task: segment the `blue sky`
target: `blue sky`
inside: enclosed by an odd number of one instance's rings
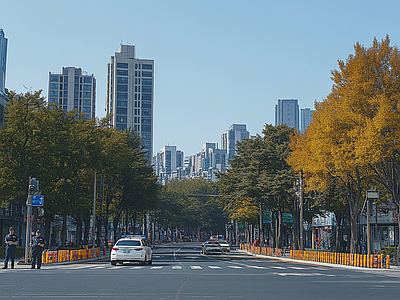
[[[199,152],[204,142],[220,142],[220,136],[232,123],[244,123],[252,135],[261,132],[265,123],[274,124],[274,107],[278,99],[297,98],[301,108],[313,107],[314,101],[321,101],[329,94],[332,84],[329,71],[337,68],[337,59],[345,60],[353,51],[353,46],[357,41],[369,47],[374,37],[381,39],[389,34],[392,44],[400,44],[399,17],[400,5],[398,1],[266,1],[206,0],[201,1],[179,0],[138,1],[134,0],[104,1],[78,0],[59,1],[43,0],[33,1],[27,0],[4,1],[0,5],[0,25],[9,40],[6,85],[11,91],[26,92],[25,87],[34,90],[42,89],[47,97],[48,72],[61,72],[62,67],[75,66],[95,75],[97,82],[97,101],[96,116],[105,117],[106,65],[121,43],[136,45],[137,58],[155,59],[154,153],[165,145],[175,145],[189,155]]]

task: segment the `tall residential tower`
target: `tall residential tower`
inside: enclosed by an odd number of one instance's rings
[[[5,105],[7,101],[6,89],[5,88],[6,68],[7,48],[8,39],[5,36],[4,32],[1,28],[0,31],[0,126],[3,124],[4,120],[4,111]]]
[[[96,80],[93,74],[89,75],[84,73],[81,68],[69,67],[63,67],[62,73],[55,73],[49,72],[49,89],[48,98],[50,103],[57,102],[59,106],[63,108],[65,112],[70,111],[75,109],[79,112],[83,112],[87,119],[95,118],[96,90]]]
[[[106,108],[107,114],[112,114],[112,124],[120,130],[124,130],[130,127],[135,130],[143,140],[144,145],[147,151],[147,158],[151,159],[152,155],[153,137],[153,119],[154,97],[154,60],[146,59],[139,59],[135,57],[135,46],[131,45],[120,45],[119,51],[113,56],[111,56],[110,63],[107,64],[107,85]]]
[[[250,134],[246,129],[246,125],[244,124],[232,124],[226,132],[221,135],[222,150],[226,150],[227,152],[227,159],[230,160],[232,159],[232,155],[236,155],[236,144],[237,142],[241,142],[245,139],[249,139],[250,135]],[[228,164],[226,165],[229,165],[229,161]]]
[[[278,99],[278,103],[275,107],[275,126],[285,124],[290,127],[295,128],[299,131],[299,108],[298,99]]]

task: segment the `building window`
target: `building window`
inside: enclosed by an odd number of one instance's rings
[[[116,116],[116,123],[127,123],[127,117],[125,116]]]
[[[76,106],[77,107],[79,103],[78,99],[74,99],[74,106]]]
[[[117,75],[128,76],[128,70],[118,70],[117,68]]]
[[[134,100],[137,100],[137,94],[134,95]]]
[[[68,88],[68,84],[66,83],[64,83],[64,90],[67,90]]]
[[[58,91],[58,83],[50,83],[50,89],[57,89]]]
[[[122,92],[127,92],[128,90],[128,85],[117,85],[117,91]]]
[[[116,124],[116,126],[119,130],[123,131],[127,129],[127,125],[125,124]]]
[[[117,77],[117,83],[120,84],[128,84],[128,78],[126,77]]]
[[[152,77],[152,72],[147,71],[143,71],[142,73],[142,77]],[[140,77],[140,74],[139,75]]]
[[[68,76],[64,76],[64,82],[68,82]]]
[[[142,102],[142,108],[151,109],[151,102]]]
[[[142,69],[147,69],[152,70],[152,65],[150,64],[142,64]]]
[[[142,85],[152,85],[152,79],[142,79]]]
[[[143,116],[151,116],[151,110],[147,109],[142,109],[141,114]]]
[[[140,125],[134,125],[134,130],[137,132],[141,131],[140,130]]]
[[[127,108],[117,108],[116,111],[117,115],[127,115]]]
[[[82,107],[82,111],[86,113],[90,113],[91,112],[91,108],[89,107]]]
[[[58,102],[58,98],[50,98],[49,101],[49,103],[53,103]]]
[[[125,101],[117,101],[117,106],[127,107],[127,103],[129,102]]]
[[[58,82],[59,78],[58,76],[50,76],[50,82]]]
[[[78,91],[74,91],[74,98],[78,98],[79,96],[79,92]]]
[[[128,63],[117,63],[117,68],[123,68],[127,69],[128,67]]]
[[[140,73],[142,72],[139,71],[135,71],[135,75],[136,77],[140,77]]]
[[[68,96],[68,91],[64,91],[64,97],[67,98]]]
[[[151,117],[142,117],[141,120],[141,124],[151,124]]]
[[[74,90],[77,91],[79,90],[79,84],[74,84]]]
[[[142,92],[145,93],[152,93],[152,86],[143,86],[142,88]],[[139,91],[140,93],[140,90]]]
[[[117,100],[127,100],[128,98],[128,93],[117,92]]]
[[[91,106],[91,100],[84,99],[83,101],[83,105],[90,106]]]
[[[150,94],[142,94],[142,100],[152,100],[152,97],[151,99],[152,95]]]
[[[141,135],[142,138],[147,139],[151,139],[151,133],[149,132],[142,132]]]
[[[91,92],[83,92],[83,98],[91,98]]]
[[[86,83],[92,83],[92,78],[90,77],[83,77],[83,82]]]
[[[83,90],[86,91],[91,91],[92,87],[93,86],[84,84],[83,86]]]

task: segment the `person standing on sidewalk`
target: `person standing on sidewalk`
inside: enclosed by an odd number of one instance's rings
[[[16,246],[18,245],[18,238],[14,233],[14,228],[10,226],[9,231],[9,235],[8,233],[5,237],[6,250],[5,254],[4,267],[1,269],[7,269],[8,265],[8,260],[11,260],[11,269],[15,268],[14,267],[14,263],[16,250]]]
[[[40,230],[37,230],[36,232],[36,236],[33,237],[32,240],[31,244],[32,248],[32,260],[31,269],[35,269],[36,262],[37,260],[37,269],[39,269],[41,268],[42,258],[42,251],[44,247],[44,238],[39,235],[41,235]]]

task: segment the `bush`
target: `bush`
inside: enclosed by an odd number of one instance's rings
[[[23,257],[24,255],[24,247],[17,246],[15,257],[18,258]],[[5,252],[6,246],[0,246],[0,258],[5,258]]]

